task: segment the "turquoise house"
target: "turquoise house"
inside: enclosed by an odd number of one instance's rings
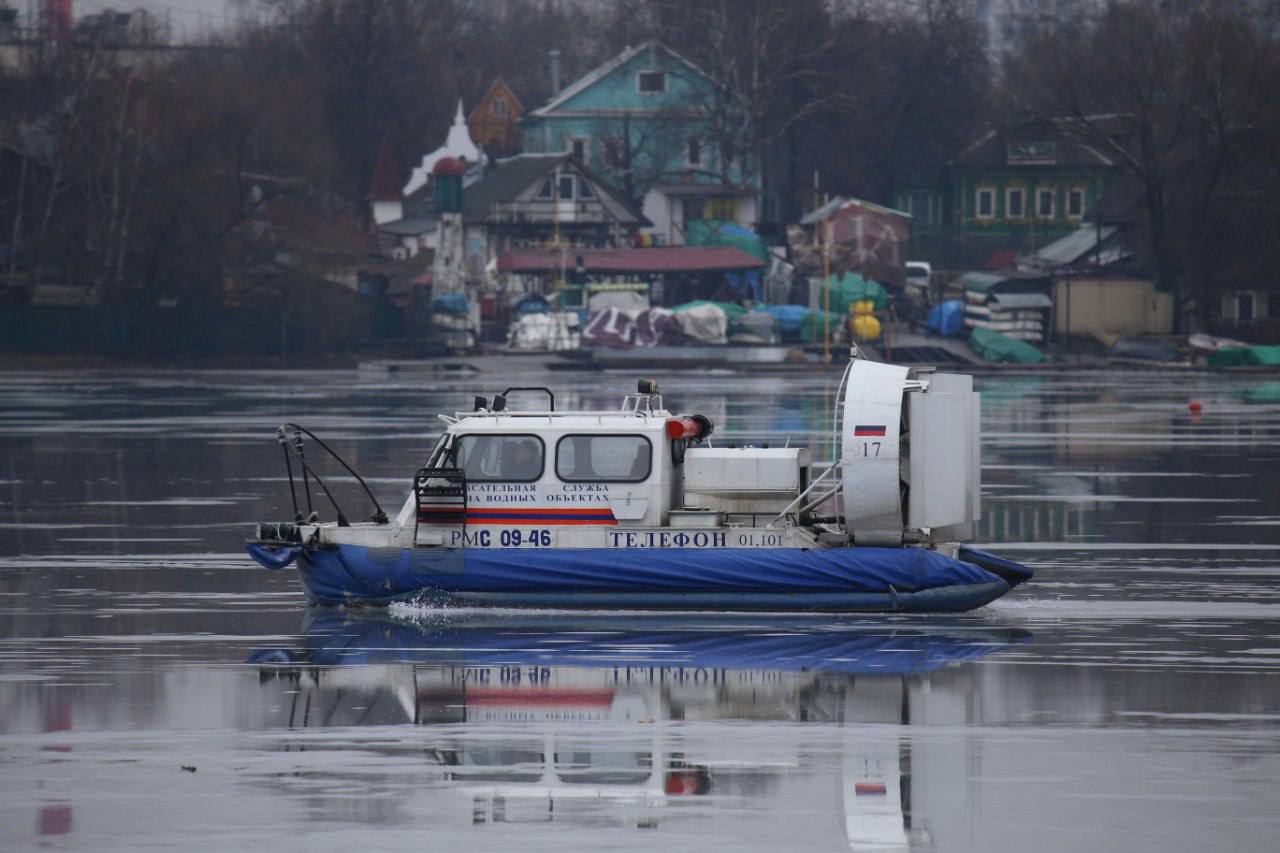
[[[758,218],[759,189],[758,166],[746,162],[738,147],[722,130],[732,109],[711,78],[691,62],[657,41],[650,41],[628,49],[553,95],[549,102],[526,114],[522,122],[523,149],[527,153],[567,152],[636,201],[643,201],[644,214],[654,225],[646,231],[656,244],[683,245],[689,232],[700,230],[694,223],[730,221],[752,226]]]

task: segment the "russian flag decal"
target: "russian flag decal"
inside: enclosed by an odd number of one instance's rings
[[[883,425],[856,425],[854,429],[854,437],[869,436],[878,436],[882,437],[886,435],[886,427]]]

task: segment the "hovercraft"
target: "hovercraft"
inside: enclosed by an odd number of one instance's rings
[[[320,521],[311,506],[312,482],[333,501],[333,495],[306,458],[304,436],[335,457],[364,486],[356,472],[307,429],[287,423],[276,434],[285,451],[295,515],[290,522],[260,524],[246,550],[263,566],[276,571],[295,564],[312,604],[377,606],[408,599],[449,606],[725,611],[956,612],[983,606],[1033,576],[1030,569],[967,545],[980,513],[979,399],[970,377],[852,359],[837,390],[840,459],[815,466],[807,448],[715,447],[711,419],[666,411],[656,381],[644,380],[612,411],[558,411],[550,388],[511,388],[491,399],[477,396],[474,410],[441,417],[446,425],[397,515],[388,518],[365,485],[376,512],[366,521],[350,522],[337,507],[337,521]],[[533,391],[547,400],[539,409],[508,410],[508,396]],[[300,509],[292,461],[297,460],[307,508]]]

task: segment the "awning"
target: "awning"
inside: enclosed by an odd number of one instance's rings
[[[1036,262],[1049,267],[1056,267],[1071,264],[1093,253],[1099,244],[1108,240],[1117,230],[1113,225],[1100,228],[1093,226],[1081,226],[1075,231],[1039,249],[1033,256]]]
[[[735,247],[723,246],[693,247],[684,246],[601,250],[527,251],[509,252],[498,259],[499,272],[520,273],[573,272],[580,265],[587,274],[656,274],[737,271],[760,269],[766,266],[763,261]]]

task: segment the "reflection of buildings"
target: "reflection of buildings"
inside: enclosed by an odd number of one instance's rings
[[[982,541],[999,542],[1059,542],[1086,538],[1097,526],[1095,514],[1099,505],[1092,503],[1068,503],[1053,501],[1030,502],[1012,497],[1004,499],[997,495],[995,500],[984,498],[979,528]]]
[[[1020,640],[1016,632],[986,628],[864,628],[823,632],[804,629],[763,632],[629,631],[506,631],[499,629],[424,629],[381,621],[345,623],[335,619],[311,626],[306,654],[271,652],[260,659],[296,662],[262,670],[264,688],[278,695],[279,723],[290,728],[406,724],[427,725],[440,732],[423,754],[459,801],[449,809],[467,814],[473,824],[558,823],[653,828],[670,819],[690,820],[689,810],[708,797],[756,800],[781,796],[806,760],[797,727],[784,727],[768,738],[731,738],[727,743],[701,743],[686,734],[688,722],[797,723],[838,727],[838,789],[833,792],[840,815],[827,829],[856,850],[916,850],[944,830],[913,808],[919,798],[947,806],[928,786],[952,788],[975,773],[965,752],[916,742],[908,727],[922,717],[934,725],[970,724],[972,671],[947,667]],[[930,780],[912,773],[918,766],[932,769]],[[359,666],[317,665],[346,660]]]
[[[983,514],[978,537],[984,541],[1071,541],[1097,537],[1104,528],[1108,536],[1139,541],[1161,541],[1187,510],[1186,521],[1195,524],[1194,502],[1171,502],[1178,494],[1172,481],[1160,475],[1171,470],[1188,470],[1188,459],[1180,457],[1172,464],[1188,416],[1153,393],[1149,375],[1108,374],[1095,383],[1039,377],[1005,376],[986,378],[979,386],[983,396]]]

